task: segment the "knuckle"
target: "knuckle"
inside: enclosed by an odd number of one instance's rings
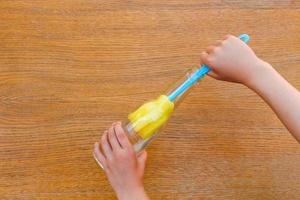
[[[110,166],[110,164],[114,164],[115,162],[115,160],[113,156],[111,156],[107,158],[107,162]]]
[[[222,40],[220,44],[220,46],[223,46],[227,44],[229,42],[226,40]]]
[[[206,59],[208,60],[206,60],[209,65],[212,65],[213,63],[213,58],[211,56]]]
[[[116,155],[115,160],[116,163],[121,163],[127,160],[128,159],[128,155],[127,155],[123,153],[118,153],[118,155]]]
[[[229,39],[235,37],[233,35],[229,34],[225,36],[227,37],[225,38]]]
[[[205,53],[202,53],[200,56],[201,60],[205,60],[207,56]]]
[[[215,48],[215,46],[209,46],[208,49],[208,51],[213,52]]]
[[[216,43],[216,47],[218,47],[222,45],[222,41],[219,41]]]
[[[202,61],[203,59],[203,63],[204,61],[207,65],[209,62],[209,56],[204,56],[206,57],[203,57]]]
[[[222,40],[222,45],[223,47],[227,45],[229,43],[228,40],[224,40],[223,42]]]
[[[210,62],[212,60],[211,56],[207,56],[206,59],[207,62]]]
[[[219,46],[214,49],[214,53],[216,54],[221,51],[221,47]]]
[[[236,40],[236,37],[232,35],[228,38],[229,40],[230,41]]]

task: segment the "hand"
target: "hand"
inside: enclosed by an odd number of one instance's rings
[[[201,54],[201,62],[209,66],[213,70],[208,73],[211,77],[221,80],[242,83],[254,91],[262,97],[268,105],[272,108],[279,118],[296,139],[300,142],[300,92],[290,84],[269,64],[259,59],[251,49],[251,48],[238,38],[230,35],[227,35],[223,41],[219,41],[215,45],[208,47],[206,51]]]
[[[94,153],[95,157],[101,164],[112,187],[116,193],[119,199],[133,200],[138,199],[136,200],[149,199],[145,193],[143,185],[143,178],[147,154],[145,150],[137,156],[120,123],[113,123],[109,130],[104,132],[100,142],[101,144],[101,149],[98,142],[95,143],[94,149]]]
[[[241,40],[235,36],[227,35],[223,41],[219,41],[214,45],[208,47],[206,51],[201,54],[201,60],[203,64],[210,66],[212,70],[207,74],[216,79],[227,81],[240,83],[244,84],[248,86],[257,76],[271,67],[271,66],[266,63],[257,57],[250,47]]]

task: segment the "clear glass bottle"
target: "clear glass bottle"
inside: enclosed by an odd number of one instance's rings
[[[165,95],[161,95],[156,99],[145,103],[132,113],[130,113],[125,121],[123,121],[123,129],[127,132],[129,140],[133,144],[135,152],[138,153],[144,149],[151,141],[157,137],[159,130],[164,126],[174,110],[180,103],[189,92],[192,87],[187,88],[186,90],[179,95],[170,100],[171,95],[189,79],[199,68],[195,66],[187,71],[184,76],[174,83],[172,87],[167,91]],[[194,86],[198,80],[192,85]]]

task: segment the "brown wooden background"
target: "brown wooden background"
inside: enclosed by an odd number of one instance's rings
[[[13,0],[1,0],[0,6],[0,199],[54,199],[58,200],[73,199],[115,199],[114,195],[104,175],[92,158],[92,145],[113,121],[124,119],[127,114],[147,99],[154,98],[166,89],[191,66],[199,64],[199,54],[206,46],[228,34],[248,33],[252,39],[250,44],[259,56],[269,62],[300,90],[300,2],[296,0],[267,1],[214,0],[210,1],[182,0],[163,1],[159,0],[124,1],[116,0],[105,1],[87,0]],[[148,149],[149,156],[144,185],[152,199],[300,199],[300,147],[272,112],[260,98],[244,86],[217,81],[208,77],[197,86],[180,106],[161,135]]]

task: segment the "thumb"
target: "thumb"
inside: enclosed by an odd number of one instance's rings
[[[138,155],[137,160],[139,168],[142,172],[144,171],[147,158],[147,152],[144,150]]]

